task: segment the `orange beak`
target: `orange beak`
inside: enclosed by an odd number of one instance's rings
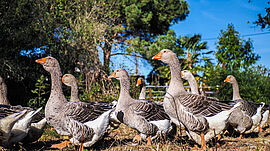
[[[229,82],[229,77],[228,77],[223,81],[225,82]]]
[[[159,53],[152,57],[152,59],[154,59],[161,60],[162,54],[161,56],[161,52],[159,52]]]
[[[37,59],[36,62],[43,65],[44,64],[46,63],[46,56],[45,58]]]
[[[64,75],[62,78],[62,82],[64,83]]]
[[[107,78],[112,79],[110,78],[115,78],[115,72],[114,72]]]
[[[183,77],[183,73],[181,71],[181,77]]]
[[[141,80],[137,80],[137,86],[141,85]]]

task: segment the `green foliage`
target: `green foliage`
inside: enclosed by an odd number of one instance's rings
[[[28,105],[33,108],[36,109],[37,109],[41,107],[45,108],[46,100],[49,99],[45,96],[47,95],[49,91],[48,90],[49,85],[46,81],[46,77],[43,75],[42,74],[35,84],[35,89],[30,91],[35,95],[35,97],[29,100]]]
[[[218,51],[216,53],[216,57],[218,61],[219,64],[223,64],[227,70],[238,70],[242,68],[246,68],[255,63],[255,62],[261,57],[256,54],[253,51],[254,48],[250,39],[247,41],[244,40],[240,37],[239,32],[237,32],[232,24],[228,24],[228,28],[226,31],[222,30],[220,35],[219,40],[217,43],[217,47]]]
[[[253,23],[257,25],[258,26],[259,26],[263,29],[269,29],[270,27],[270,9],[269,4],[270,6],[270,2],[269,0],[266,2],[268,7],[265,7],[265,13],[263,16],[260,12],[258,15],[258,19],[254,22]]]
[[[0,3],[0,37],[1,44],[0,47],[1,56],[0,57],[0,71],[5,79],[8,77],[13,80],[17,81],[21,81],[27,77],[34,77],[37,75],[32,73],[34,66],[29,66],[29,63],[35,62],[30,57],[34,56],[33,50],[36,48],[41,47],[44,42],[44,38],[45,34],[40,24],[40,19],[45,10],[42,8],[42,0],[16,0],[12,1],[6,0],[1,0]],[[22,50],[29,50],[29,58],[20,55]]]
[[[134,33],[146,37],[146,32],[155,35],[164,34],[168,31],[169,27],[172,23],[176,23],[179,21],[184,20],[189,13],[188,6],[187,2],[183,0],[169,0],[165,1],[161,0],[136,0],[128,1],[122,0],[124,1],[118,1],[116,8],[119,13],[119,18],[125,27],[125,31],[129,33]]]
[[[170,49],[174,51],[178,56],[181,64],[182,64],[181,69],[187,69],[191,70],[196,73],[201,71],[205,71],[205,67],[212,65],[210,55],[214,52],[206,50],[207,46],[207,42],[201,42],[201,35],[185,36],[177,37],[173,30],[169,30],[167,34],[159,36],[149,41],[137,37],[130,41],[130,46],[125,50],[130,54],[133,52],[137,53],[142,58],[146,59],[154,68],[152,72],[147,79],[151,82],[154,81],[163,83],[170,79],[170,70],[168,66],[164,66],[161,61],[154,60],[150,59],[161,50],[164,49]],[[154,79],[151,80],[152,74],[158,75],[158,78],[154,80]]]
[[[249,68],[245,70],[238,71],[236,70],[232,71],[224,69],[218,66],[214,67],[216,68],[212,68],[212,71],[208,72],[209,76],[205,78],[208,79],[208,85],[213,86],[218,86],[216,85],[220,86],[216,88],[215,93],[216,97],[217,97],[222,100],[232,100],[232,96],[233,92],[232,85],[229,83],[224,83],[224,81],[228,75],[233,75],[236,79],[238,83],[239,87],[240,96],[244,99],[249,101],[258,102],[265,102],[266,104],[270,103],[270,96],[269,92],[270,84],[270,70],[264,67],[258,66]]]

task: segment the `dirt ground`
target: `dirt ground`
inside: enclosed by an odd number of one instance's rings
[[[157,141],[152,143],[152,146],[147,146],[146,142],[136,143],[131,142],[133,138],[136,134],[136,131],[129,128],[125,125],[121,124],[119,128],[113,131],[98,142],[90,148],[85,148],[84,151],[91,150],[113,150],[118,151],[123,150],[148,151],[152,150],[161,151],[184,150],[200,150],[198,149],[193,149],[195,143],[188,139],[183,129],[182,131],[182,136],[180,135],[180,131],[178,128],[178,134],[174,139]],[[246,136],[240,141],[237,138],[237,134],[233,137],[224,135],[221,140],[217,142],[220,144],[217,146],[215,141],[211,142],[207,144],[208,146],[207,150],[211,151],[220,150],[237,150],[246,151],[250,150],[259,151],[270,151],[270,130],[269,126],[266,126],[263,132],[258,135],[254,134]],[[66,139],[60,136],[51,128],[47,127],[44,132],[41,138],[36,143],[26,145],[20,144],[15,145],[9,148],[0,148],[2,150],[56,150],[49,147],[53,144],[59,143]],[[75,146],[71,145],[62,150],[78,150],[78,147],[73,147]]]

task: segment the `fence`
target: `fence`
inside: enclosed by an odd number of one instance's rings
[[[168,85],[162,86],[158,86],[148,85],[147,87],[146,85],[147,91],[145,92],[149,94],[145,97],[147,98],[151,98],[150,97],[155,99],[164,98],[164,96],[168,87],[169,87]],[[199,89],[199,93],[205,96],[213,96],[215,92],[213,91],[209,91],[214,88],[218,88],[220,86],[203,86],[201,85],[197,88]],[[188,91],[186,92],[191,92],[191,87],[189,86],[184,86],[184,88]],[[162,90],[151,90],[151,88],[154,89],[152,88],[160,89],[164,89]],[[155,95],[156,94],[158,95]]]

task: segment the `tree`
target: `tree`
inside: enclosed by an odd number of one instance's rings
[[[154,56],[152,55],[157,53],[163,49],[170,49],[174,51],[177,55],[179,59],[182,64],[181,69],[189,69],[190,66],[193,72],[197,72],[204,71],[205,66],[212,62],[209,56],[213,51],[206,50],[207,46],[207,42],[201,42],[201,36],[196,34],[192,36],[188,37],[189,36],[183,36],[177,37],[175,32],[173,30],[169,30],[166,35],[161,35],[149,41],[137,37],[130,41],[129,47],[126,47],[126,53],[120,53],[123,54],[136,56],[146,60],[153,66],[153,70],[148,77],[147,81],[160,81],[162,85],[170,79],[170,70],[168,66],[164,66],[162,62],[150,59]],[[187,59],[186,57],[189,52],[189,58]]]
[[[106,81],[107,75],[110,71],[109,68],[111,52],[116,44],[121,44],[125,47],[127,39],[138,36],[145,39],[149,39],[158,35],[166,33],[171,25],[185,19],[189,12],[187,2],[183,0],[171,0],[167,1],[157,0],[146,0],[142,1],[136,0],[131,1],[97,0],[92,1],[78,0],[72,0],[68,1],[64,0],[23,0],[7,1],[5,0],[0,2],[0,10],[1,40],[2,44],[0,47],[2,55],[0,57],[0,71],[2,71],[4,78],[9,77],[18,81],[24,81],[22,85],[27,89],[21,91],[30,91],[41,74],[48,75],[43,69],[34,62],[37,57],[42,57],[50,55],[56,58],[59,62],[62,68],[62,73],[74,73],[74,67],[80,68],[83,75],[83,80],[86,79],[88,91],[93,86],[98,94],[110,93],[112,91],[104,91],[112,87]],[[103,59],[100,61],[100,52],[103,52]],[[43,53],[36,53],[40,50]],[[100,98],[99,96],[94,98]]]
[[[43,15],[49,9],[44,5],[43,0],[15,0],[11,1],[7,0],[0,0],[0,42],[1,40],[0,49],[1,54],[0,57],[0,72],[1,76],[5,79],[8,89],[8,98],[12,105],[17,104],[25,105],[27,99],[31,98],[31,90],[34,85],[36,80],[40,75],[42,68],[36,68],[39,66],[35,62],[35,57],[41,57],[41,54],[37,54],[35,51],[35,48],[39,48],[43,46],[46,40],[46,32],[42,28],[40,22]],[[27,54],[22,55],[25,51]]]
[[[1,53],[0,60],[0,70],[3,77],[5,78],[9,77],[11,79],[16,81],[20,81],[29,75],[31,78],[30,72],[29,72],[32,68],[27,67],[30,62],[34,62],[34,59],[31,59],[31,54],[27,57],[21,55],[22,50],[35,50],[33,49],[41,47],[44,42],[44,36],[45,34],[41,27],[40,23],[39,25],[41,15],[46,11],[39,6],[42,4],[42,0],[16,0],[12,1],[4,0],[0,2],[0,38],[1,43],[0,48]]]
[[[258,15],[258,19],[254,22],[253,23],[257,25],[258,26],[259,26],[263,29],[269,29],[270,27],[270,8],[269,6],[265,8],[266,13],[267,14],[263,15],[259,13]],[[267,1],[267,5],[270,5],[270,1]],[[248,1],[251,2],[251,0]]]
[[[247,41],[243,40],[244,39],[240,37],[239,32],[237,32],[232,24],[229,24],[227,30],[221,30],[221,35],[220,33],[219,39],[217,43],[217,49],[218,49],[215,55],[218,61],[218,63],[223,65],[223,68],[225,68],[229,70],[238,70],[241,68],[246,68],[255,63],[255,62],[261,57],[253,52],[254,48],[253,47],[252,42],[249,38]]]
[[[117,16],[115,20],[111,20],[109,32],[106,32],[104,42],[100,47],[102,48],[104,57],[104,66],[107,73],[109,72],[109,66],[112,48],[113,44],[125,44],[130,37],[134,37],[138,36],[142,39],[151,40],[151,38],[161,34],[165,34],[169,29],[170,25],[171,25],[185,19],[189,12],[187,3],[183,0],[171,0],[167,1],[159,0],[146,0],[142,1],[138,0],[134,0],[132,1],[118,1],[111,9],[113,15]]]
[[[101,92],[102,96],[107,93],[112,86],[108,83],[107,76],[110,71],[109,65],[110,65],[111,52],[114,50],[116,45],[122,45],[123,49],[127,44],[127,40],[137,36],[144,39],[149,39],[160,34],[166,33],[170,25],[186,18],[189,12],[186,1],[181,0],[173,1],[150,0],[142,1],[135,0],[133,1],[93,0],[95,1],[75,0],[68,1],[61,0],[47,2],[47,4],[50,8],[49,12],[45,14],[42,23],[48,31],[48,45],[49,49],[46,53],[51,54],[55,56],[59,56],[60,63],[68,65],[62,70],[66,72],[72,69],[71,65],[78,63],[83,72],[89,94],[93,88]],[[102,60],[99,59],[102,52]]]

